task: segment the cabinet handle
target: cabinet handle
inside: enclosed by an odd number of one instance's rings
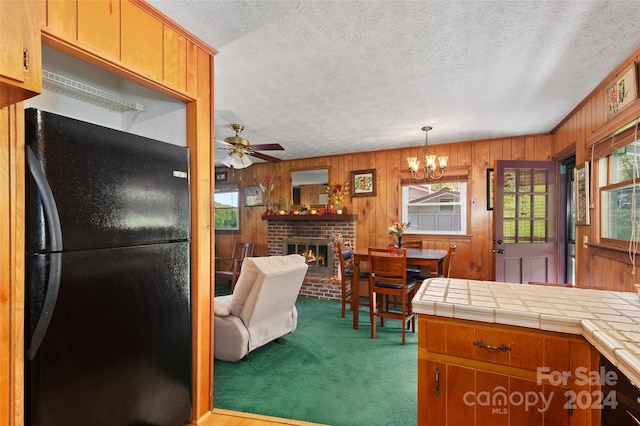
[[[436,366],[434,371],[435,375],[435,386],[433,391],[436,397],[439,396],[440,392],[439,385],[440,374],[440,370],[438,366]]]
[[[28,71],[29,67],[29,53],[28,49],[24,49],[23,52],[23,67],[25,72]]]
[[[511,350],[511,347],[503,343],[499,346],[488,345],[486,344],[481,340],[475,340],[474,342],[473,340],[473,345],[477,346],[479,348],[484,348],[492,350],[497,350],[505,352]]]

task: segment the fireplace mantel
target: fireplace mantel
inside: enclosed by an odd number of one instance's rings
[[[297,215],[290,215],[266,215],[262,217],[263,220],[274,221],[321,221],[326,220],[333,221],[356,221],[358,217],[356,214],[329,214],[315,215],[311,214]]]

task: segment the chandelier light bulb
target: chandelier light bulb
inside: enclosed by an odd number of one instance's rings
[[[407,158],[408,168],[413,178],[417,180],[427,179],[428,180],[436,180],[442,177],[447,166],[448,158],[447,156],[440,156],[429,154],[428,137],[428,132],[433,128],[430,126],[425,126],[421,128],[425,133],[425,143],[424,148],[425,164],[423,168],[422,176],[419,176],[420,162],[417,157],[411,157]],[[438,167],[440,168],[440,172],[438,176],[437,172]]]

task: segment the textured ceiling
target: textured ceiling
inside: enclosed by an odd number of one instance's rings
[[[286,159],[422,145],[424,141],[423,125],[431,125],[430,144],[546,132],[551,130],[607,76],[640,42],[640,1],[249,1],[149,0],[150,4],[220,52],[215,58],[215,139],[234,135],[227,125],[235,121],[245,125],[242,135],[254,144],[280,143],[286,151],[267,151],[263,153]],[[216,151],[217,164],[222,155]]]

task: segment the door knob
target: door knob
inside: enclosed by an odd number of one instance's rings
[[[504,254],[504,249],[497,249],[496,253],[500,254]]]

